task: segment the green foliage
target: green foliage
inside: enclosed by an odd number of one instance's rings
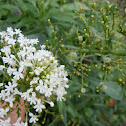
[[[126,111],[125,107],[126,103],[126,84],[126,55],[125,51],[126,47],[125,45],[126,39],[126,12],[124,12],[122,17],[116,6],[117,4],[101,2],[97,2],[96,5],[93,2],[92,4],[88,1],[75,1],[73,2],[66,0],[9,0],[11,1],[0,0],[0,31],[5,30],[7,26],[12,26],[15,28],[21,28],[26,35],[30,38],[39,38],[40,44],[36,47],[39,48],[42,43],[46,43],[47,49],[51,50],[57,57],[60,63],[65,65],[67,70],[69,74],[69,86],[68,93],[65,100],[56,102],[55,108],[47,108],[48,111],[45,110],[42,115],[41,120],[46,119],[43,125],[40,121],[36,126],[42,125],[57,126],[55,125],[66,126],[104,126],[108,125],[115,126],[123,125],[126,119]],[[2,79],[3,75],[0,70],[0,80]],[[87,92],[82,92],[83,87]]]

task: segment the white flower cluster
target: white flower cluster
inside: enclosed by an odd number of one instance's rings
[[[38,39],[29,39],[25,37],[24,36],[21,32],[19,28],[14,30],[10,27],[9,28],[8,26],[7,31],[4,31],[0,32],[1,39],[0,42],[0,56],[2,60],[3,64],[4,65],[0,65],[0,71],[2,71],[8,78],[8,83],[2,82],[0,82],[0,87],[1,91],[0,95],[0,99],[8,103],[9,103],[9,109],[13,108],[14,102],[18,99],[22,98],[27,101],[28,104],[34,108],[36,112],[41,113],[44,108],[45,110],[45,103],[49,103],[52,108],[54,105],[53,101],[50,100],[55,96],[56,96],[58,101],[64,99],[64,95],[66,94],[65,88],[66,88],[70,87],[67,85],[68,81],[67,77],[67,73],[64,69],[64,65],[58,66],[58,62],[51,52],[46,50],[44,45],[42,45],[40,50],[38,50],[33,46],[38,43]],[[37,120],[38,122],[38,116],[30,112],[29,115],[32,118],[28,121],[31,123],[36,123]],[[0,117],[2,117],[7,114],[9,110],[7,107],[3,112],[2,108],[0,112]],[[5,121],[9,121],[9,118],[8,120]]]

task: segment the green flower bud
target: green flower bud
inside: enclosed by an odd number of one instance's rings
[[[88,33],[85,33],[85,37],[88,37],[89,39],[89,37]]]
[[[120,83],[122,80],[122,78],[119,78]]]
[[[109,27],[109,25],[106,25],[107,30]]]
[[[91,15],[91,18],[94,18],[94,15]]]
[[[48,21],[49,26],[51,23],[49,18]]]
[[[109,11],[111,7],[108,3],[107,7],[107,11]]]
[[[104,24],[104,21],[101,21],[102,25]]]
[[[84,32],[86,32],[86,29],[84,29]]]

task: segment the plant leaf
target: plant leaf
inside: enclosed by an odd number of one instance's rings
[[[62,21],[76,24],[76,22],[73,17],[74,17],[74,14],[71,12],[63,12],[59,9],[52,8],[51,10],[50,8],[49,14],[49,18],[53,18],[59,21]]]
[[[100,89],[103,91],[107,94],[114,99],[119,100],[121,100],[123,98],[123,94],[122,89],[117,82],[113,81],[107,81],[103,82],[104,84],[104,86]],[[88,81],[91,83],[97,85],[95,86],[100,86],[100,84],[102,81],[100,80],[89,77],[88,76]],[[106,85],[106,89],[104,88]]]
[[[0,4],[0,9],[15,10],[17,10],[20,9],[16,6],[11,4],[2,4],[1,6]]]
[[[58,108],[61,115],[62,113],[63,117],[63,121],[66,126],[67,120],[67,118],[66,107],[65,103],[63,101],[59,101],[57,102],[58,104]]]

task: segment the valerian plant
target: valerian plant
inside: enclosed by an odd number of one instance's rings
[[[89,9],[84,7],[85,3],[78,2],[81,6],[79,10],[75,12],[80,20],[77,27],[72,32],[67,34],[65,40],[61,39],[62,40],[57,40],[56,32],[55,27],[51,25],[50,20],[48,20],[53,32],[53,38],[46,42],[50,44],[49,48],[56,53],[61,62],[65,64],[70,74],[70,86],[72,86],[75,88],[68,88],[69,92],[68,97],[70,97],[75,104],[75,98],[77,94],[80,99],[76,98],[78,102],[81,102],[84,104],[95,107],[94,103],[97,103],[98,99],[91,99],[95,101],[89,101],[89,104],[84,98],[90,99],[90,97],[95,97],[95,95],[99,97],[105,95],[101,101],[107,105],[111,105],[107,102],[112,98],[118,101],[120,101],[125,98],[125,92],[126,74],[125,67],[126,69],[125,56],[126,56],[125,49],[125,40],[126,40],[125,36],[126,32],[125,23],[119,26],[120,22],[117,20],[117,16],[119,16],[117,6],[105,3],[105,7],[101,8],[95,3],[91,4]],[[86,118],[84,122],[80,119],[80,113],[86,117],[87,117],[86,113],[91,114],[89,118],[95,117],[95,113],[93,117],[93,110],[91,109],[89,113],[85,111],[81,113],[81,109],[77,108],[76,106],[68,105],[66,109],[67,109],[68,113],[74,117],[67,117],[71,120],[71,118],[75,121],[69,124],[84,124],[82,125],[88,124]],[[72,115],[76,113],[76,114],[79,121],[76,121],[75,116]],[[69,108],[73,106],[73,111]],[[69,41],[70,45],[66,45]],[[87,103],[85,103],[80,100],[83,100]],[[85,107],[80,107],[83,109]],[[91,122],[95,125],[93,121]],[[115,103],[114,101],[113,106],[113,107]]]
[[[111,5],[107,3],[105,8],[101,8],[98,12],[95,8],[96,3],[92,3],[90,11],[86,13],[84,8],[80,8],[80,10],[75,12],[80,18],[83,24],[83,31],[79,28],[76,32],[76,40],[78,44],[78,47],[65,45],[66,49],[72,49],[71,53],[76,52],[79,57],[75,60],[73,61],[73,65],[75,69],[73,73],[79,76],[82,80],[82,86],[86,87],[85,82],[89,84],[89,83],[93,83],[97,86],[96,90],[98,93],[100,88],[104,90],[107,94],[116,99],[120,99],[122,98],[121,93],[121,87],[119,86],[125,85],[125,61],[123,57],[126,55],[123,47],[124,45],[124,41],[118,41],[115,39],[117,34],[120,35],[117,31],[118,31],[118,22],[116,22],[116,15],[118,14],[117,7],[115,6],[111,7]],[[117,92],[116,88],[114,89],[112,85],[113,85],[117,86],[119,90],[118,91],[120,92]],[[125,34],[125,27],[123,30],[119,31],[123,34]],[[93,78],[97,78],[98,76],[99,80],[93,80]],[[91,73],[96,72],[95,76]],[[89,13],[89,15],[85,14]],[[118,75],[116,74],[120,74],[120,76]],[[102,84],[100,82],[101,80]],[[106,87],[105,89],[103,88]]]
[[[62,65],[58,66],[58,62],[51,52],[45,49],[45,45],[41,45],[41,49],[39,50],[38,50],[33,46],[38,43],[38,39],[29,39],[24,36],[21,32],[19,28],[14,30],[10,27],[9,28],[8,26],[7,31],[4,31],[0,32],[1,39],[0,40],[0,56],[3,65],[0,65],[0,71],[4,76],[3,80],[0,83],[0,99],[1,103],[7,102],[3,109],[2,107],[0,110],[0,117],[4,119],[4,116],[8,116],[14,109],[14,105],[16,104],[17,113],[19,117],[20,117],[20,99],[23,98],[26,112],[26,118],[27,118],[28,114],[30,118],[28,123],[36,123],[38,120],[39,116],[43,109],[46,109],[46,104],[49,104],[52,108],[54,105],[55,97],[56,99],[61,101],[64,99],[64,95],[68,93],[64,90],[70,86],[67,85],[68,81],[67,77],[67,73],[64,69],[64,65]],[[0,125],[10,125],[10,118],[5,119],[7,120],[0,119]],[[21,118],[19,118],[15,124],[12,124],[16,126],[23,125],[23,122],[21,123],[20,124]],[[26,119],[26,123],[24,125],[26,124],[28,120]],[[34,109],[34,111],[32,110],[30,109]]]
[[[5,40],[4,36],[5,46],[1,45],[1,57],[6,57],[1,59],[0,63],[2,64],[0,74],[1,90],[3,94],[10,92],[12,94],[12,102],[8,100],[8,96],[2,97],[1,95],[1,101],[2,103],[6,102],[6,106],[1,109],[1,113],[3,111],[9,115],[14,108],[12,106],[17,102],[18,116],[20,113],[20,98],[23,97],[26,110],[26,117],[28,117],[30,123],[35,123],[39,126],[38,121],[42,125],[64,125],[68,126],[75,125],[79,126],[80,125],[102,126],[107,125],[121,125],[122,122],[126,120],[125,113],[125,99],[126,93],[125,88],[126,76],[125,67],[126,69],[125,58],[126,55],[125,50],[126,46],[125,45],[126,25],[124,20],[120,22],[120,16],[117,8],[114,4],[108,3],[101,4],[97,3],[90,4],[89,1],[83,0],[81,2],[78,0],[73,3],[70,3],[66,0],[59,1],[51,0],[27,0],[27,2],[21,0],[9,1],[6,3],[2,2],[1,11],[4,13],[0,13],[2,24],[11,24],[24,30],[24,33],[33,35],[38,37],[38,32],[40,40],[45,40],[44,35],[49,37],[46,43],[46,49],[51,51],[44,50],[44,46],[39,47],[39,43],[35,39],[37,48],[40,48],[40,50],[35,49],[32,45],[33,40],[27,39],[30,42],[27,49],[25,43],[20,47],[21,42],[13,41]],[[67,92],[66,102],[59,101],[54,105],[58,108],[51,108],[50,106],[53,106],[54,99],[59,97],[54,91],[58,89],[58,84],[52,89],[45,80],[50,80],[44,71],[50,74],[49,70],[50,66],[45,67],[49,60],[50,64],[55,64],[55,59],[51,52],[58,58],[59,63],[64,64],[69,74],[68,78],[70,78],[69,82],[70,88],[68,88]],[[49,105],[50,109],[60,113],[62,118],[63,123],[59,120],[57,118],[54,113],[50,112],[46,109]],[[34,99],[35,97],[39,99],[43,102],[43,109],[41,109],[42,106],[37,106],[40,102]],[[44,58],[46,60],[40,59],[38,55],[43,56],[41,53],[42,49],[45,53]],[[21,31],[16,29],[14,32],[14,39],[22,37],[16,34],[16,31]],[[1,120],[2,124],[9,123],[10,119],[5,121]],[[21,119],[20,117],[15,125],[20,125],[19,122]],[[19,78],[13,86],[14,81],[11,78],[15,79]],[[22,94],[15,94],[15,89],[21,93]],[[56,81],[53,82],[56,84],[59,79],[56,75]],[[54,115],[54,118],[47,115],[47,113]],[[67,1],[66,4],[62,5],[63,1]],[[9,52],[9,60],[6,58]],[[13,60],[16,65],[11,64]],[[45,64],[41,64],[41,61],[45,62]],[[43,89],[48,88],[47,92]],[[7,42],[11,43],[9,47]],[[64,89],[63,98],[65,94],[65,90]],[[12,85],[12,89],[8,90]],[[43,116],[41,112],[45,112]],[[120,99],[121,104],[118,104]],[[49,24],[47,26],[47,19]],[[55,84],[49,83],[53,86]],[[13,44],[17,42],[19,44]],[[3,48],[7,46],[7,49]],[[31,49],[31,54],[29,55],[30,51]],[[25,95],[26,93],[30,95]],[[49,90],[54,89],[53,91]],[[54,60],[50,59],[54,58]]]

